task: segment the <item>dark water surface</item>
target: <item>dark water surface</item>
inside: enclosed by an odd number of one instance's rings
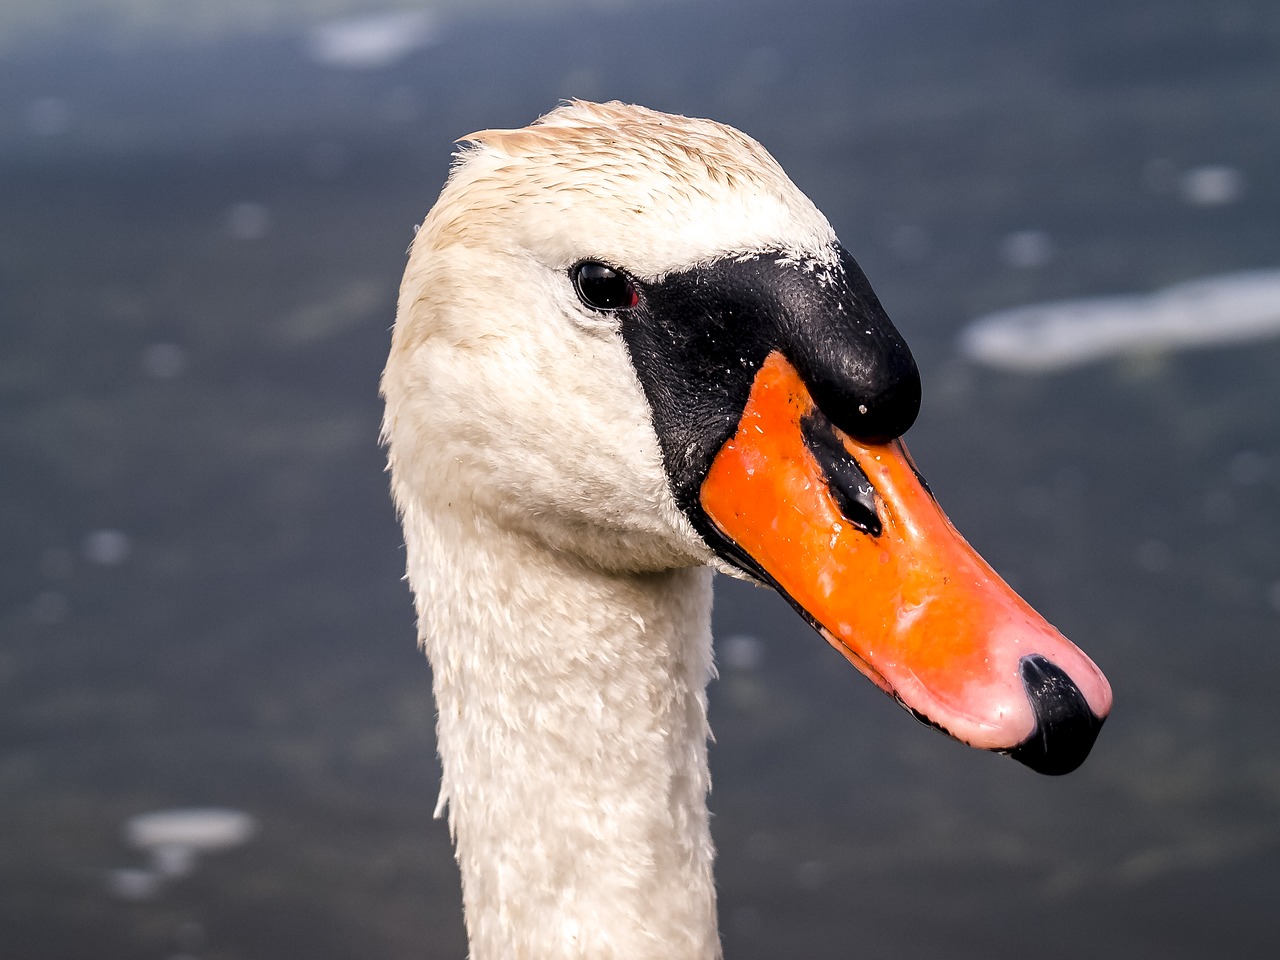
[[[1280,892],[1280,341],[1129,358],[1041,377],[991,371],[958,360],[954,337],[972,316],[1030,301],[1151,290],[1189,277],[1280,264],[1280,16],[1271,3],[1016,2],[840,4],[667,4],[440,23],[436,43],[380,68],[352,71],[317,63],[296,35],[108,49],[78,34],[9,52],[0,65],[0,956],[30,958],[460,958],[466,951],[446,826],[431,819],[437,779],[427,665],[416,650],[399,538],[377,446],[378,384],[405,246],[446,175],[451,139],[478,128],[524,124],[563,97],[618,98],[734,123],[763,141],[830,218],[916,351],[925,379],[925,409],[910,438],[915,456],[959,527],[1027,597],[1098,660],[1114,683],[1118,706],[1088,763],[1070,778],[1047,779],[929,732],[875,691],[771,594],[723,582],[715,616],[723,676],[713,687],[715,815],[724,938],[729,958],[1280,957],[1274,902]],[[247,811],[258,825],[251,842],[201,858],[189,875],[149,888],[122,825],[146,810],[212,805]],[[1197,193],[1186,172],[1209,166],[1230,189]]]

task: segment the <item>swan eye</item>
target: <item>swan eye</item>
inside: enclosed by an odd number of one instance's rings
[[[584,304],[598,310],[616,310],[634,308],[639,303],[639,294],[634,284],[626,275],[603,263],[595,261],[584,261],[572,268],[572,276],[577,294]]]

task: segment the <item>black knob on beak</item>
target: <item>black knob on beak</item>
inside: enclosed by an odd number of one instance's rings
[[[921,405],[921,384],[914,358],[902,337],[885,312],[868,281],[853,257],[840,247],[838,267],[829,274],[826,284],[794,285],[788,318],[790,326],[784,326],[782,347],[826,417],[851,436],[864,443],[884,443],[903,435],[915,420]]]

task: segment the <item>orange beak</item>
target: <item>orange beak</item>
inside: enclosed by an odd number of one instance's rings
[[[745,552],[830,643],[881,688],[923,720],[971,746],[1010,753],[1044,773],[1065,773],[1082,763],[1112,705],[1109,683],[1091,660],[1025,603],[958,534],[925,486],[901,441],[870,445],[857,442],[823,418],[797,372],[780,352],[773,352],[758,372],[736,434],[718,451],[699,491],[702,508],[719,531]]]

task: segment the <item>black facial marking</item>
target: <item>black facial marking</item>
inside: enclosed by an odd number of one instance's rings
[[[915,362],[854,259],[842,248],[837,248],[835,266],[814,268],[778,254],[762,254],[741,260],[726,259],[638,284],[642,294],[636,307],[618,313],[619,328],[650,406],[667,473],[676,501],[699,533],[724,559],[757,573],[713,527],[699,506],[700,489],[717,452],[735,433],[756,375],[767,356],[777,349],[793,364],[825,418],[856,439],[879,443],[901,435],[913,423],[920,404],[920,384]]]
[[[877,513],[873,486],[854,458],[849,454],[834,426],[817,408],[801,420],[801,431],[805,445],[821,469],[833,498],[841,513],[850,524],[873,537],[882,533],[882,525]]]

